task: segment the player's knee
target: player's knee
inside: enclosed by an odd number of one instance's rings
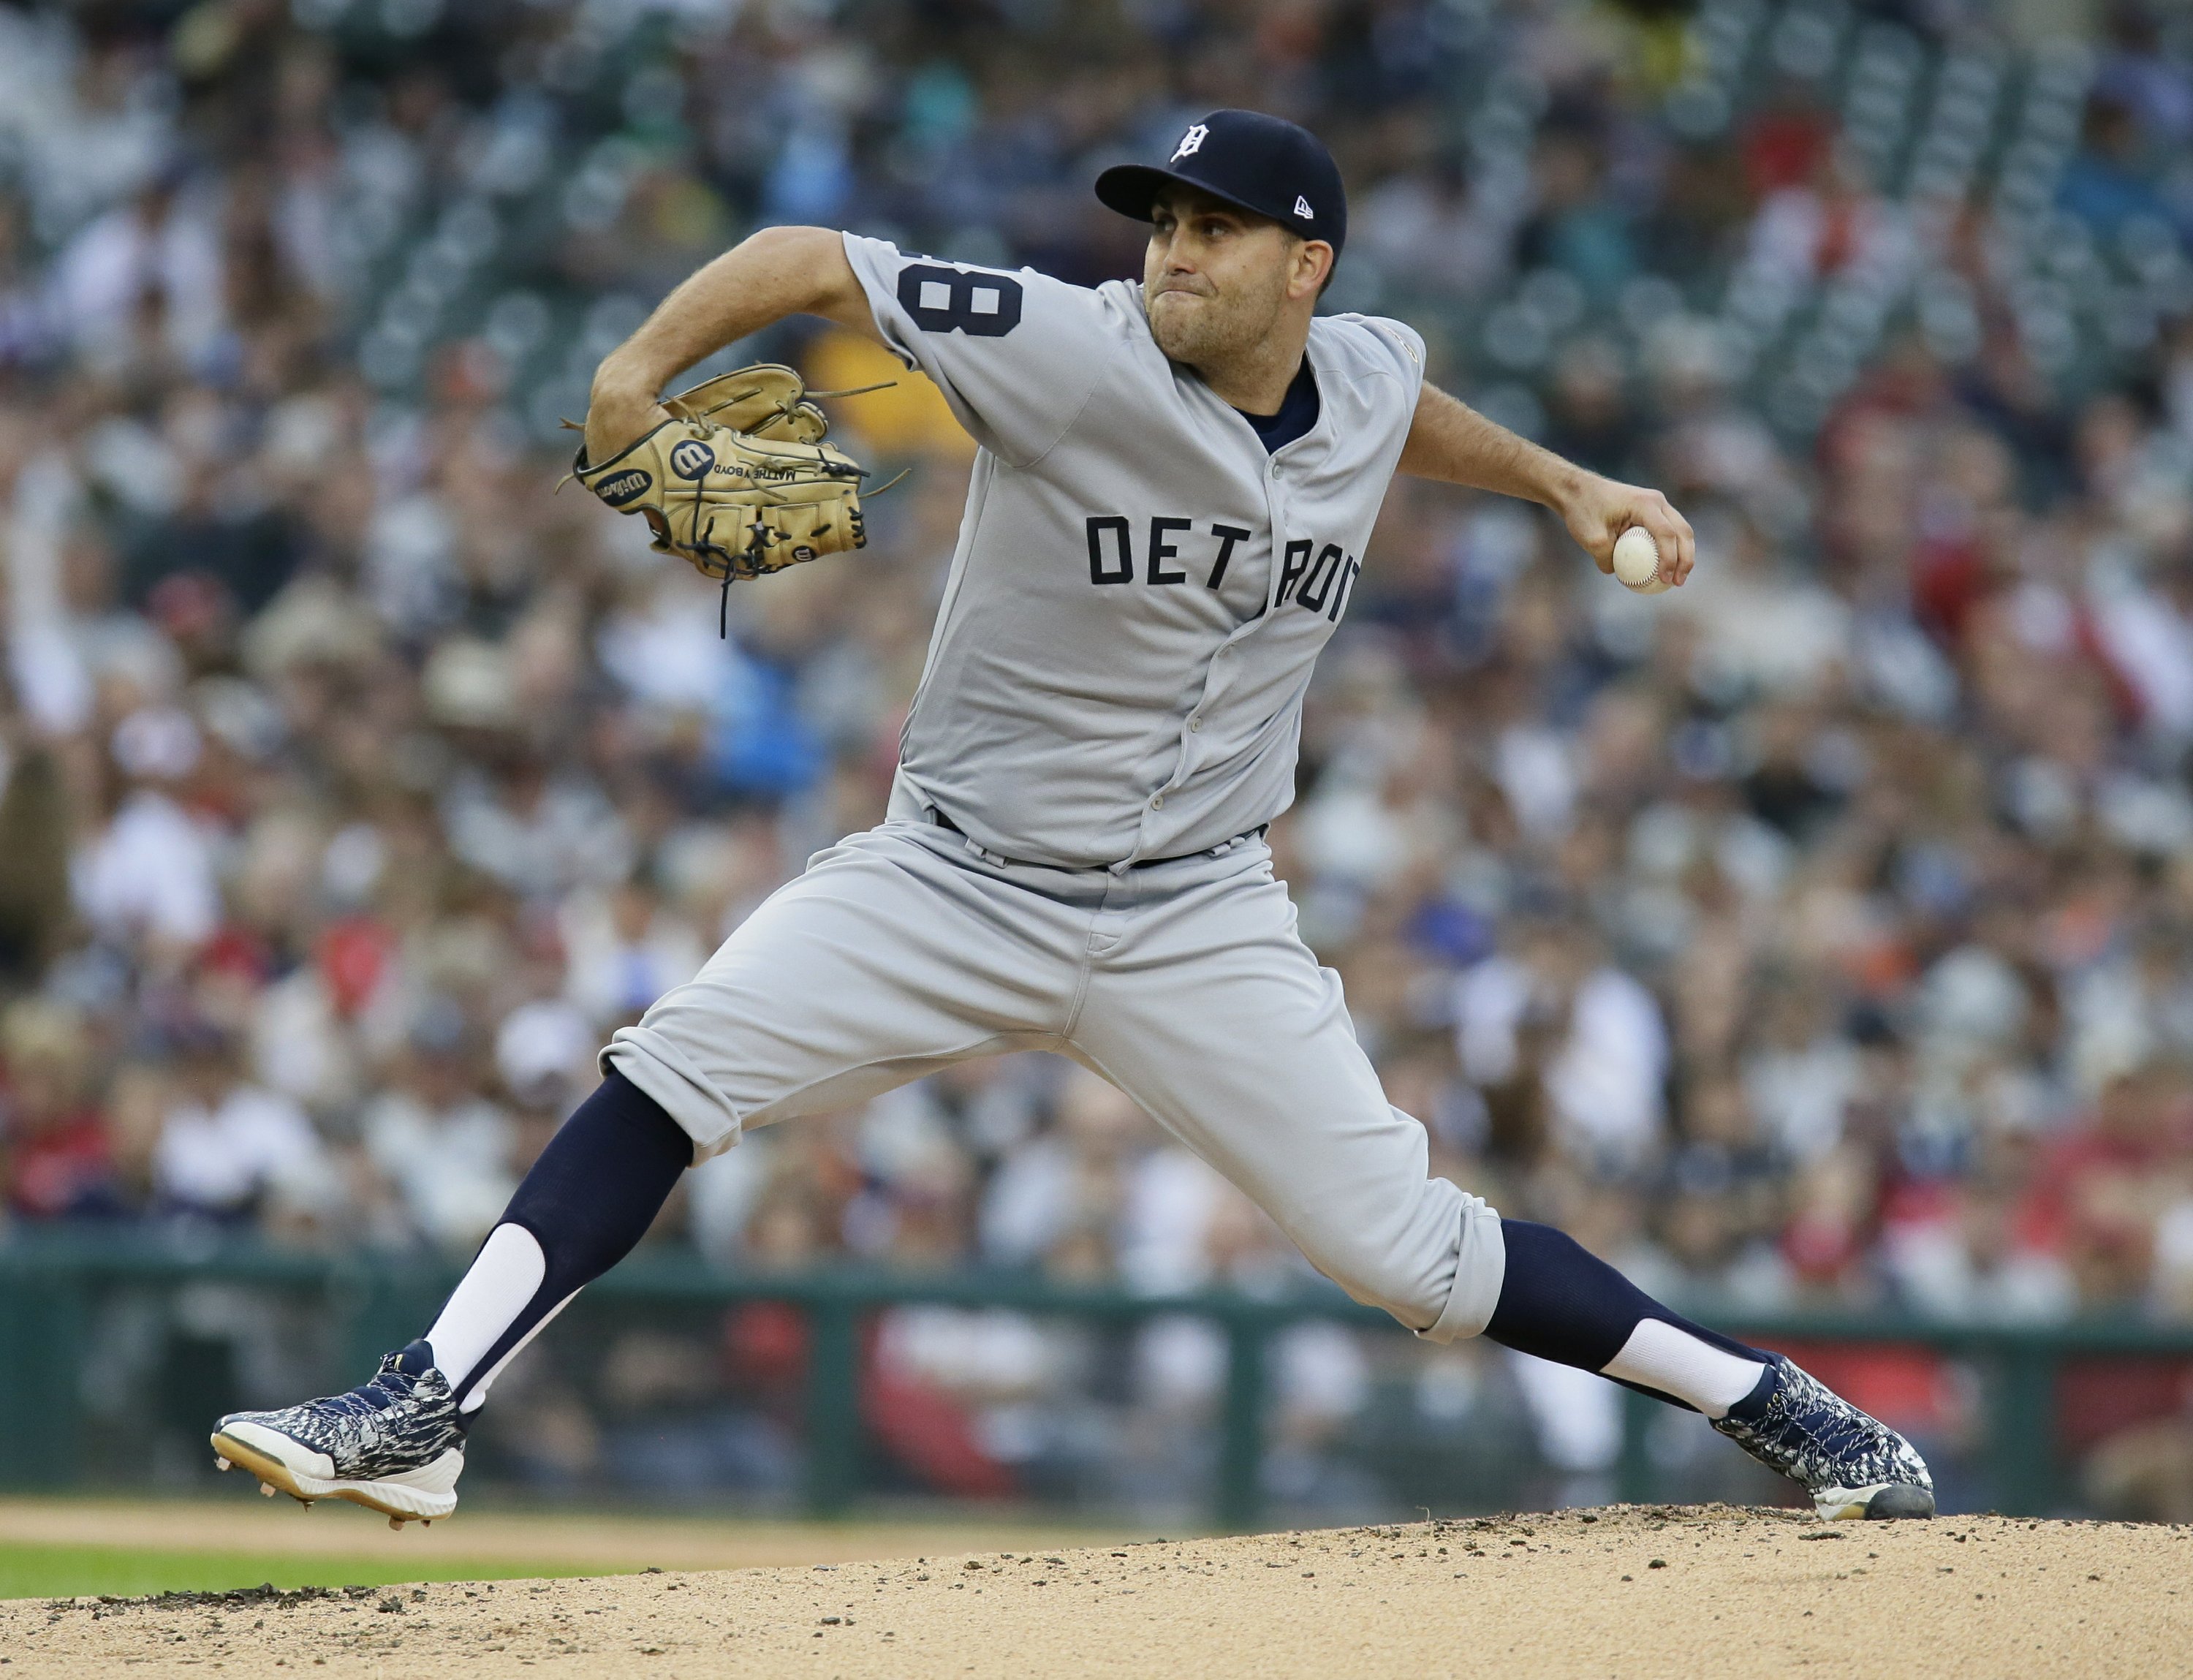
[[[1436,1322],[1444,1309],[1453,1270],[1451,1252],[1439,1254],[1399,1249],[1367,1242],[1344,1241],[1332,1243],[1322,1254],[1312,1257],[1320,1270],[1355,1300],[1383,1309],[1411,1329],[1423,1330]]]
[[[1497,1301],[1505,1267],[1498,1214],[1480,1198],[1461,1195],[1449,1187],[1450,1195],[1404,1228],[1375,1227],[1359,1232],[1337,1233],[1322,1253],[1312,1256],[1321,1270],[1355,1299],[1380,1307],[1412,1330],[1442,1341],[1480,1334]]]

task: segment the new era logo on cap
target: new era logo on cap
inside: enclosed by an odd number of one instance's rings
[[[1306,197],[1298,194],[1295,199],[1294,209],[1295,215],[1305,220],[1314,219],[1314,212]]]

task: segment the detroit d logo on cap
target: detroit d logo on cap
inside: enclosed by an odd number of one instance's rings
[[[669,457],[672,467],[679,475],[691,479],[701,479],[716,463],[712,448],[700,441],[689,439],[675,446]]]
[[[1210,131],[1207,125],[1196,123],[1187,130],[1169,161],[1177,162],[1199,152]]]

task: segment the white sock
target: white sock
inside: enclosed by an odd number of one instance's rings
[[[484,1406],[492,1384],[510,1364],[580,1293],[575,1289],[541,1316],[485,1373],[479,1377],[460,1402],[460,1414],[468,1415]]]
[[[521,1226],[506,1224],[495,1228],[427,1335],[437,1367],[454,1386],[460,1386],[534,1299],[546,1276],[547,1259],[533,1233]],[[570,1300],[568,1295],[497,1362],[467,1394],[460,1409],[469,1413],[483,1404],[493,1379]]]
[[[1766,1367],[1761,1362],[1728,1352],[1665,1321],[1648,1317],[1640,1322],[1614,1359],[1600,1368],[1603,1374],[1678,1397],[1710,1419],[1719,1419],[1754,1390]]]

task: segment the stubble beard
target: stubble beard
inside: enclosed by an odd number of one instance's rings
[[[1280,312],[1278,297],[1217,297],[1195,294],[1196,301],[1184,308],[1177,304],[1165,307],[1164,300],[1173,294],[1160,293],[1145,297],[1154,341],[1171,361],[1204,370],[1234,361],[1257,347],[1274,330]]]

